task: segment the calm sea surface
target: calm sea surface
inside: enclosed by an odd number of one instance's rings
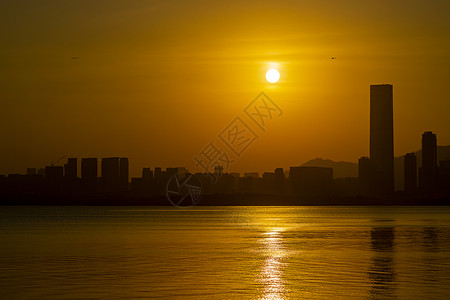
[[[0,299],[126,298],[233,299],[248,299],[403,298],[450,299],[450,207],[196,207],[192,209],[178,209],[170,207],[0,207]]]

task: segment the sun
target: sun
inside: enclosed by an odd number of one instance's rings
[[[267,81],[271,83],[275,83],[279,80],[280,76],[280,73],[275,69],[271,69],[267,71],[266,76]]]

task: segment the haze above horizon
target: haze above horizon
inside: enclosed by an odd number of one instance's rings
[[[447,86],[450,78],[450,3],[436,0],[425,3],[418,1],[401,2],[379,1],[372,3],[357,1],[260,1],[213,3],[206,1],[143,1],[1,1],[0,8],[2,46],[0,50],[0,97],[2,105],[0,123],[2,142],[0,149],[0,174],[23,173],[27,167],[42,167],[62,156],[87,157],[127,156],[132,160],[131,175],[139,174],[141,167],[185,166],[196,171],[192,158],[224,129],[263,90],[284,112],[265,132],[255,129],[258,138],[230,168],[231,172],[264,171],[301,164],[318,156],[338,161],[354,161],[369,154],[369,84],[389,83],[394,85],[394,149],[397,156],[420,149],[421,133],[430,130],[437,134],[439,145],[450,145],[450,91]],[[265,80],[266,72],[275,65],[281,76],[278,83],[270,84]]]

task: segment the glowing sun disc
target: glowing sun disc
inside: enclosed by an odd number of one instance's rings
[[[275,83],[279,80],[280,76],[280,73],[275,69],[271,69],[267,71],[266,76],[267,81],[271,83]]]

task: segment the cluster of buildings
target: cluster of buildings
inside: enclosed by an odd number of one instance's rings
[[[27,174],[10,174],[6,176],[0,176],[0,195],[34,194],[41,195],[55,194],[60,195],[81,195],[85,194],[108,195],[116,195],[140,197],[162,196],[166,195],[169,181],[175,174],[181,184],[190,176],[196,176],[204,194],[222,194],[226,195],[243,193],[248,194],[286,195],[296,194],[317,195],[332,195],[333,169],[316,167],[291,167],[288,171],[278,168],[271,172],[264,172],[261,177],[258,172],[250,172],[242,174],[234,173],[223,173],[223,167],[219,166],[215,167],[214,173],[198,173],[192,174],[184,167],[171,167],[164,169],[159,167],[142,169],[142,176],[137,178],[129,178],[129,159],[124,157],[109,157],[100,159],[94,158],[82,158],[80,163],[78,158],[67,158],[67,162],[62,166],[51,165],[41,169],[27,168]],[[98,176],[100,163],[100,176]],[[81,166],[81,172],[77,172]]]
[[[15,194],[19,193],[38,194],[68,194],[91,193],[97,192],[106,193],[127,193],[129,189],[129,162],[128,158],[122,157],[101,158],[101,177],[98,177],[98,158],[81,158],[81,177],[78,176],[78,158],[67,158],[67,162],[62,166],[50,165],[40,169],[32,168],[27,168],[27,175],[15,174],[10,174],[7,176],[0,176],[0,191],[4,194]]]
[[[361,157],[359,160],[359,191],[361,195],[368,196],[381,196],[393,194],[395,190],[394,169],[393,106],[393,86],[387,84],[370,86],[370,157]],[[420,168],[416,153],[408,153],[403,157],[404,161],[404,193],[409,194],[436,195],[450,195],[450,161],[440,161],[438,165],[437,148],[437,137],[430,130],[422,134],[422,146]]]
[[[161,196],[167,194],[169,179],[176,175],[180,183],[194,174],[200,184],[204,194],[257,194],[307,196],[358,196],[379,197],[395,194],[394,173],[393,103],[393,86],[386,84],[370,86],[370,156],[359,158],[359,177],[333,178],[333,168],[321,167],[290,167],[289,171],[278,168],[271,172],[264,172],[261,177],[257,172],[243,173],[223,173],[223,167],[216,166],[213,174],[201,173],[191,174],[185,167],[169,168],[143,168],[141,177],[129,179],[129,159],[124,157],[114,157],[102,158],[100,162],[101,177],[97,176],[99,160],[95,158],[82,158],[80,165],[81,169],[78,173],[79,162],[78,158],[68,158],[65,166],[56,166],[52,164],[42,169],[29,168],[26,175],[12,174],[0,177],[0,194],[12,195],[20,193],[37,194],[55,194],[70,195],[89,194],[108,195],[112,194],[139,197]],[[450,196],[450,161],[440,161],[438,165],[436,135],[431,132],[425,132],[422,137],[422,152],[420,161],[415,153],[408,153],[404,157],[404,194],[439,195]]]

